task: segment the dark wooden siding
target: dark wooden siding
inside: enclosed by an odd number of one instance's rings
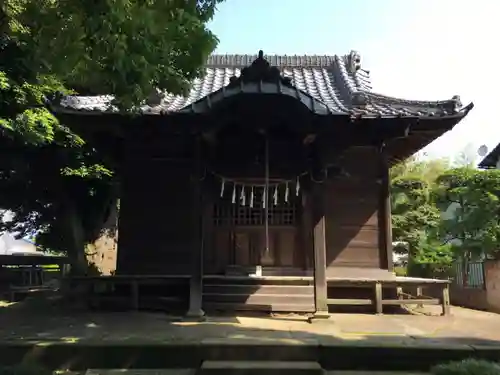
[[[190,274],[190,258],[193,236],[191,163],[138,157],[128,161],[122,186],[117,273],[126,274]],[[355,148],[345,154],[341,162],[350,177],[335,178],[325,182],[326,196],[326,209],[327,267],[356,267],[380,269],[381,261],[379,247],[379,224],[377,215],[380,191],[377,151],[373,148]],[[247,246],[246,233],[240,233],[236,239],[231,231],[216,230],[213,224],[211,197],[205,210],[206,226],[204,257],[205,261],[205,273],[221,273],[229,263],[255,263],[254,259],[230,259],[235,256],[224,250],[236,240],[242,246]],[[290,253],[276,253],[277,265],[305,267],[304,261],[311,267],[312,247],[306,246],[311,240],[301,229],[292,234],[280,236],[275,245],[288,248]],[[295,244],[296,251],[291,251]]]
[[[122,184],[121,205],[121,211],[119,225],[119,244],[117,272],[123,274],[190,274],[190,258],[192,243],[193,212],[192,201],[191,164],[187,162],[162,160],[141,160],[137,158],[128,163],[125,177]]]
[[[380,185],[378,181],[378,154],[375,148],[355,148],[345,154],[342,164],[350,176],[348,177],[329,180],[326,187],[327,193],[326,201],[327,229],[327,266],[332,267],[340,266],[349,267],[359,267],[380,268],[379,241],[379,226],[377,214],[379,202]]]

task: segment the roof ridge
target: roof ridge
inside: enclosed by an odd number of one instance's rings
[[[366,94],[367,96],[377,100],[386,100],[394,103],[398,103],[410,105],[422,105],[426,106],[430,105],[437,106],[444,105],[452,103],[457,103],[457,107],[462,107],[462,102],[461,104],[460,96],[456,95],[449,99],[441,100],[428,100],[406,99],[392,96],[370,91],[363,91],[363,94]]]
[[[322,67],[331,66],[334,60],[337,55],[321,55],[317,54],[311,55],[304,54],[300,55],[274,54],[264,55],[264,57],[272,66],[283,67]],[[257,54],[211,54],[208,58],[205,67],[246,67],[251,65],[252,63],[258,56]]]

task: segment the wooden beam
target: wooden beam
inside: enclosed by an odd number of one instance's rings
[[[392,226],[390,185],[389,166],[384,143],[379,148],[379,179],[380,183],[378,211],[379,237],[379,250],[380,268],[392,271],[393,267],[392,238]]]
[[[374,300],[370,299],[328,299],[328,304],[331,305],[337,305],[352,306],[356,305],[360,306],[367,305],[373,305]]]
[[[418,299],[392,299],[382,300],[382,304],[385,305],[437,305],[441,304],[441,303],[440,299],[429,299],[422,298]]]

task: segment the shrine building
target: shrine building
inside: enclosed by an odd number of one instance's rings
[[[389,176],[389,167],[420,150],[460,122],[473,107],[463,106],[458,96],[445,100],[424,101],[395,98],[372,91],[369,72],[363,68],[358,53],[327,56],[266,56],[261,52],[257,55],[211,55],[205,66],[204,76],[194,81],[187,96],[154,93],[135,116],[118,113],[113,107],[109,96],[88,97],[72,96],[52,105],[52,109],[63,123],[104,153],[110,142],[116,146],[121,186],[117,269],[113,280],[132,280],[132,304],[137,308],[151,304],[169,309],[181,308],[196,316],[212,310],[257,310],[279,312],[308,312],[320,315],[337,306],[352,305],[373,305],[378,313],[384,305],[401,304],[401,287],[437,284],[447,287],[447,281],[398,278],[393,274]],[[445,290],[441,299],[427,298],[434,303],[442,303],[445,312],[449,303]]]

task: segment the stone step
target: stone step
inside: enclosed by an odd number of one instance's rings
[[[395,371],[397,372],[391,371],[350,371],[335,370],[331,371],[327,371],[326,370],[325,375],[432,375],[428,373],[418,372],[409,372],[405,371],[403,372]]]
[[[219,302],[238,303],[262,305],[283,304],[303,304],[308,305],[314,303],[314,295],[304,294],[237,294],[233,294],[221,292],[217,293],[203,293],[203,300],[209,302]]]
[[[205,375],[276,375],[280,374],[295,375],[321,375],[325,373],[318,362],[284,361],[204,361],[196,374]]]
[[[192,369],[90,369],[86,371],[67,371],[61,372],[61,375],[83,375],[81,374],[90,375],[195,375],[201,371],[200,370]],[[323,372],[324,375],[430,375],[429,373],[417,372],[375,371],[355,371],[333,370]],[[287,363],[310,363],[308,362],[284,362]],[[274,368],[274,371],[282,370]],[[279,372],[274,372],[274,374],[279,374]],[[258,373],[262,375],[262,372]],[[290,372],[286,373],[290,375]]]
[[[88,369],[85,373],[85,375],[192,375],[196,374],[197,369]],[[67,375],[77,375],[73,372]],[[62,375],[66,375],[64,372]]]
[[[206,312],[223,311],[258,311],[262,312],[305,313],[311,313],[315,311],[314,301],[308,304],[304,303],[297,304],[291,303],[263,303],[227,302],[218,302],[203,300],[203,307]]]

